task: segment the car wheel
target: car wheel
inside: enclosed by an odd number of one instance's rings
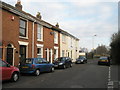
[[[11,80],[11,81],[16,82],[19,78],[19,73],[14,72],[12,75]]]
[[[83,64],[85,64],[85,61],[83,61]]]
[[[41,75],[40,74],[40,70],[37,69],[34,74],[37,76]]]
[[[71,62],[70,67],[72,67],[72,63]]]
[[[54,72],[54,67],[52,67],[51,70],[51,72]]]

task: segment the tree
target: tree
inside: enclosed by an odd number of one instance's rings
[[[111,38],[111,45],[110,43],[111,49],[111,54],[112,62],[115,64],[120,64],[120,30],[118,33],[114,33]]]
[[[98,55],[108,55],[109,53],[109,51],[105,45],[100,45],[102,46],[98,46],[95,51],[95,54]]]

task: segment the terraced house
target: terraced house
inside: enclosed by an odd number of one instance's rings
[[[36,17],[30,14],[23,11],[22,8],[21,1],[18,0],[16,4],[15,3],[15,7],[8,4],[4,2],[0,2],[0,12],[2,13],[2,17],[0,18],[1,22],[2,32],[1,31],[2,37],[0,38],[1,42],[0,47],[0,51],[2,52],[1,57],[2,59],[7,61],[9,63],[14,66],[18,66],[19,62],[21,62],[25,59],[23,58],[46,58],[47,60],[48,61],[52,63],[54,59],[61,56],[61,51],[63,51],[61,38],[62,38],[61,34],[64,33],[71,38],[74,38],[75,42],[78,42],[79,40],[70,34],[60,29],[58,24],[55,25],[55,26],[43,20],[42,21],[42,17],[39,12],[37,13]],[[71,55],[75,52],[71,51],[72,54],[70,55],[73,56],[75,55]],[[68,55],[69,57],[69,52]],[[73,41],[72,43],[74,43]],[[69,45],[68,43],[67,45]],[[75,43],[74,45],[76,45]]]
[[[79,53],[79,39],[75,37],[67,32],[63,31],[64,32],[60,33],[60,49],[61,47],[60,52],[60,56],[63,57],[69,57],[73,59],[73,61],[74,63],[77,57],[78,59]]]

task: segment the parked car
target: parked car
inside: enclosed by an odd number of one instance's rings
[[[2,75],[2,81],[6,80],[10,80],[14,82],[18,81],[19,77],[19,73],[20,73],[18,68],[13,66],[12,66],[5,61],[4,61],[0,59],[0,75]]]
[[[60,57],[56,59],[55,59],[53,63],[55,68],[63,68],[64,69],[68,67],[72,67],[72,59],[68,57]]]
[[[20,62],[20,67],[19,65],[20,71],[21,73],[25,73],[32,74],[32,73],[37,76],[39,76],[41,72],[53,72],[54,70],[54,64],[52,64],[47,61],[45,60],[47,59],[41,58],[26,58],[21,64]]]
[[[98,65],[108,65],[109,66],[110,65],[110,61],[108,57],[100,57],[98,63]]]
[[[75,63],[77,64],[80,63],[87,63],[87,58],[84,56],[79,56],[79,58],[77,58]]]

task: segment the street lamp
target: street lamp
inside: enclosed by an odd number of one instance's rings
[[[92,58],[94,57],[94,37],[98,36],[96,34],[92,36],[92,46],[93,50],[92,48],[93,53]]]
[[[92,40],[93,38],[92,42],[92,46],[94,52],[94,37],[98,36],[96,35],[91,36],[93,37]]]

